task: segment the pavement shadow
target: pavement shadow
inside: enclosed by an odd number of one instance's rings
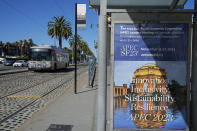
[[[59,69],[55,70],[57,71],[49,71],[45,70],[47,71],[43,70],[39,71],[33,71],[36,72],[49,73],[62,73],[71,72],[75,70],[75,68],[73,67],[69,67],[71,68]]]
[[[96,90],[99,88],[93,88],[95,89],[91,89],[83,91],[77,92],[77,94],[84,93]]]
[[[72,68],[60,69],[53,72],[58,73],[60,73],[71,72],[75,70],[75,68],[74,67],[70,67]]]

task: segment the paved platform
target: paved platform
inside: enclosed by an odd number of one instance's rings
[[[34,114],[32,118],[26,122],[23,126],[16,130],[19,131],[60,131],[60,127],[61,128],[67,128],[67,130],[61,130],[62,131],[94,131],[96,127],[96,123],[97,97],[97,85],[94,85],[94,88],[88,87],[88,72],[84,72],[78,79],[78,87],[77,94],[74,94],[74,87],[69,87],[63,95],[59,97],[38,113]],[[96,74],[95,83],[97,83],[97,76]],[[53,130],[51,129],[55,129],[59,128],[59,130]],[[60,126],[52,125],[51,124],[56,124]],[[52,126],[49,130],[49,128],[50,124]],[[67,125],[69,126],[64,126]]]
[[[0,71],[0,75],[12,74],[16,73],[27,72],[28,70],[28,68],[24,68],[26,69],[17,69],[13,70],[15,69],[11,70],[6,70]]]

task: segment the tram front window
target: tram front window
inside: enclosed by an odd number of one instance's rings
[[[51,50],[44,50],[36,49],[38,50],[34,49],[31,51],[31,60],[36,61],[51,61]]]

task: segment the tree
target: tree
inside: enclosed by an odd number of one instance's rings
[[[72,35],[69,39],[69,44],[71,48],[74,48],[75,42],[75,35]],[[82,37],[79,35],[77,35],[77,48],[79,51],[80,45],[80,44],[82,41]]]
[[[87,59],[87,55],[95,57],[94,56],[94,55],[90,48],[89,47],[86,41],[81,41],[81,43],[79,44],[81,52],[83,52],[83,55],[81,55],[85,58],[83,59]]]
[[[3,46],[3,42],[1,40],[0,42],[0,46]]]
[[[94,48],[97,49],[98,49],[98,45],[97,41],[94,45]]]
[[[8,42],[7,41],[4,45],[5,56],[9,55],[10,51],[10,43]]]
[[[23,53],[23,41],[21,39],[19,42],[20,55],[21,57]]]
[[[4,51],[4,45],[2,41],[0,41],[0,55],[1,57]]]
[[[90,49],[86,41],[83,40],[80,35],[77,35],[77,46],[76,44],[77,48],[77,59],[78,59],[82,60],[80,59],[84,58],[84,60],[87,59],[87,55],[94,56],[94,55]],[[74,50],[75,40],[75,36],[74,34],[71,38],[70,36],[69,43],[70,47]],[[73,61],[74,63],[74,59],[73,57]]]
[[[66,47],[64,47],[63,50],[67,51],[69,54],[69,60],[71,63],[72,57],[72,49],[70,49]]]
[[[28,44],[27,40],[24,40],[24,53],[26,56],[27,52]]]
[[[94,41],[95,44],[94,45],[95,51],[96,49],[96,55],[98,55],[98,42],[96,42]]]
[[[17,41],[16,40],[15,45],[17,50],[17,54],[19,57],[19,42]]]
[[[33,46],[33,42],[32,38],[29,38],[28,43],[30,48],[31,47]]]
[[[72,63],[74,63],[74,51],[75,39],[75,35],[72,35],[69,39],[69,44],[72,49]],[[82,40],[81,36],[79,35],[77,35],[77,45],[76,46],[78,51],[79,49],[79,44]]]
[[[82,40],[79,44],[80,57],[80,61],[81,61],[83,57],[84,59],[85,61],[86,55],[86,51],[88,47],[87,42],[83,41]]]
[[[58,17],[59,16],[55,16],[51,19],[53,19],[53,21],[49,21],[48,24],[48,36],[49,34],[52,38],[54,37],[59,40],[59,47],[62,48],[62,39],[63,37],[66,41],[71,35],[72,37],[72,30],[70,22],[65,19],[64,16]]]

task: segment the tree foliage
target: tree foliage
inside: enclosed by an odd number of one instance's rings
[[[66,40],[72,35],[72,32],[71,23],[64,18],[64,16],[58,17],[59,16],[55,16],[51,19],[53,19],[53,21],[49,21],[48,24],[48,35],[52,37],[53,39],[54,37],[59,40],[59,47],[62,48],[62,38]]]
[[[34,45],[36,45],[33,42],[32,38],[31,37],[28,41],[26,40],[22,40],[10,43],[11,42],[5,42],[7,43],[0,42],[2,47],[3,47],[3,51],[6,57],[7,56],[18,56],[23,57],[28,59],[30,56],[29,57],[30,48]]]
[[[79,35],[77,35],[77,46],[76,44],[78,52],[80,56],[82,56],[83,59],[87,59],[85,58],[89,55],[90,56],[94,56],[93,52],[91,51],[89,47],[87,42],[83,40],[81,36]],[[74,50],[75,40],[75,35],[74,35],[70,37],[69,42],[70,47]]]

